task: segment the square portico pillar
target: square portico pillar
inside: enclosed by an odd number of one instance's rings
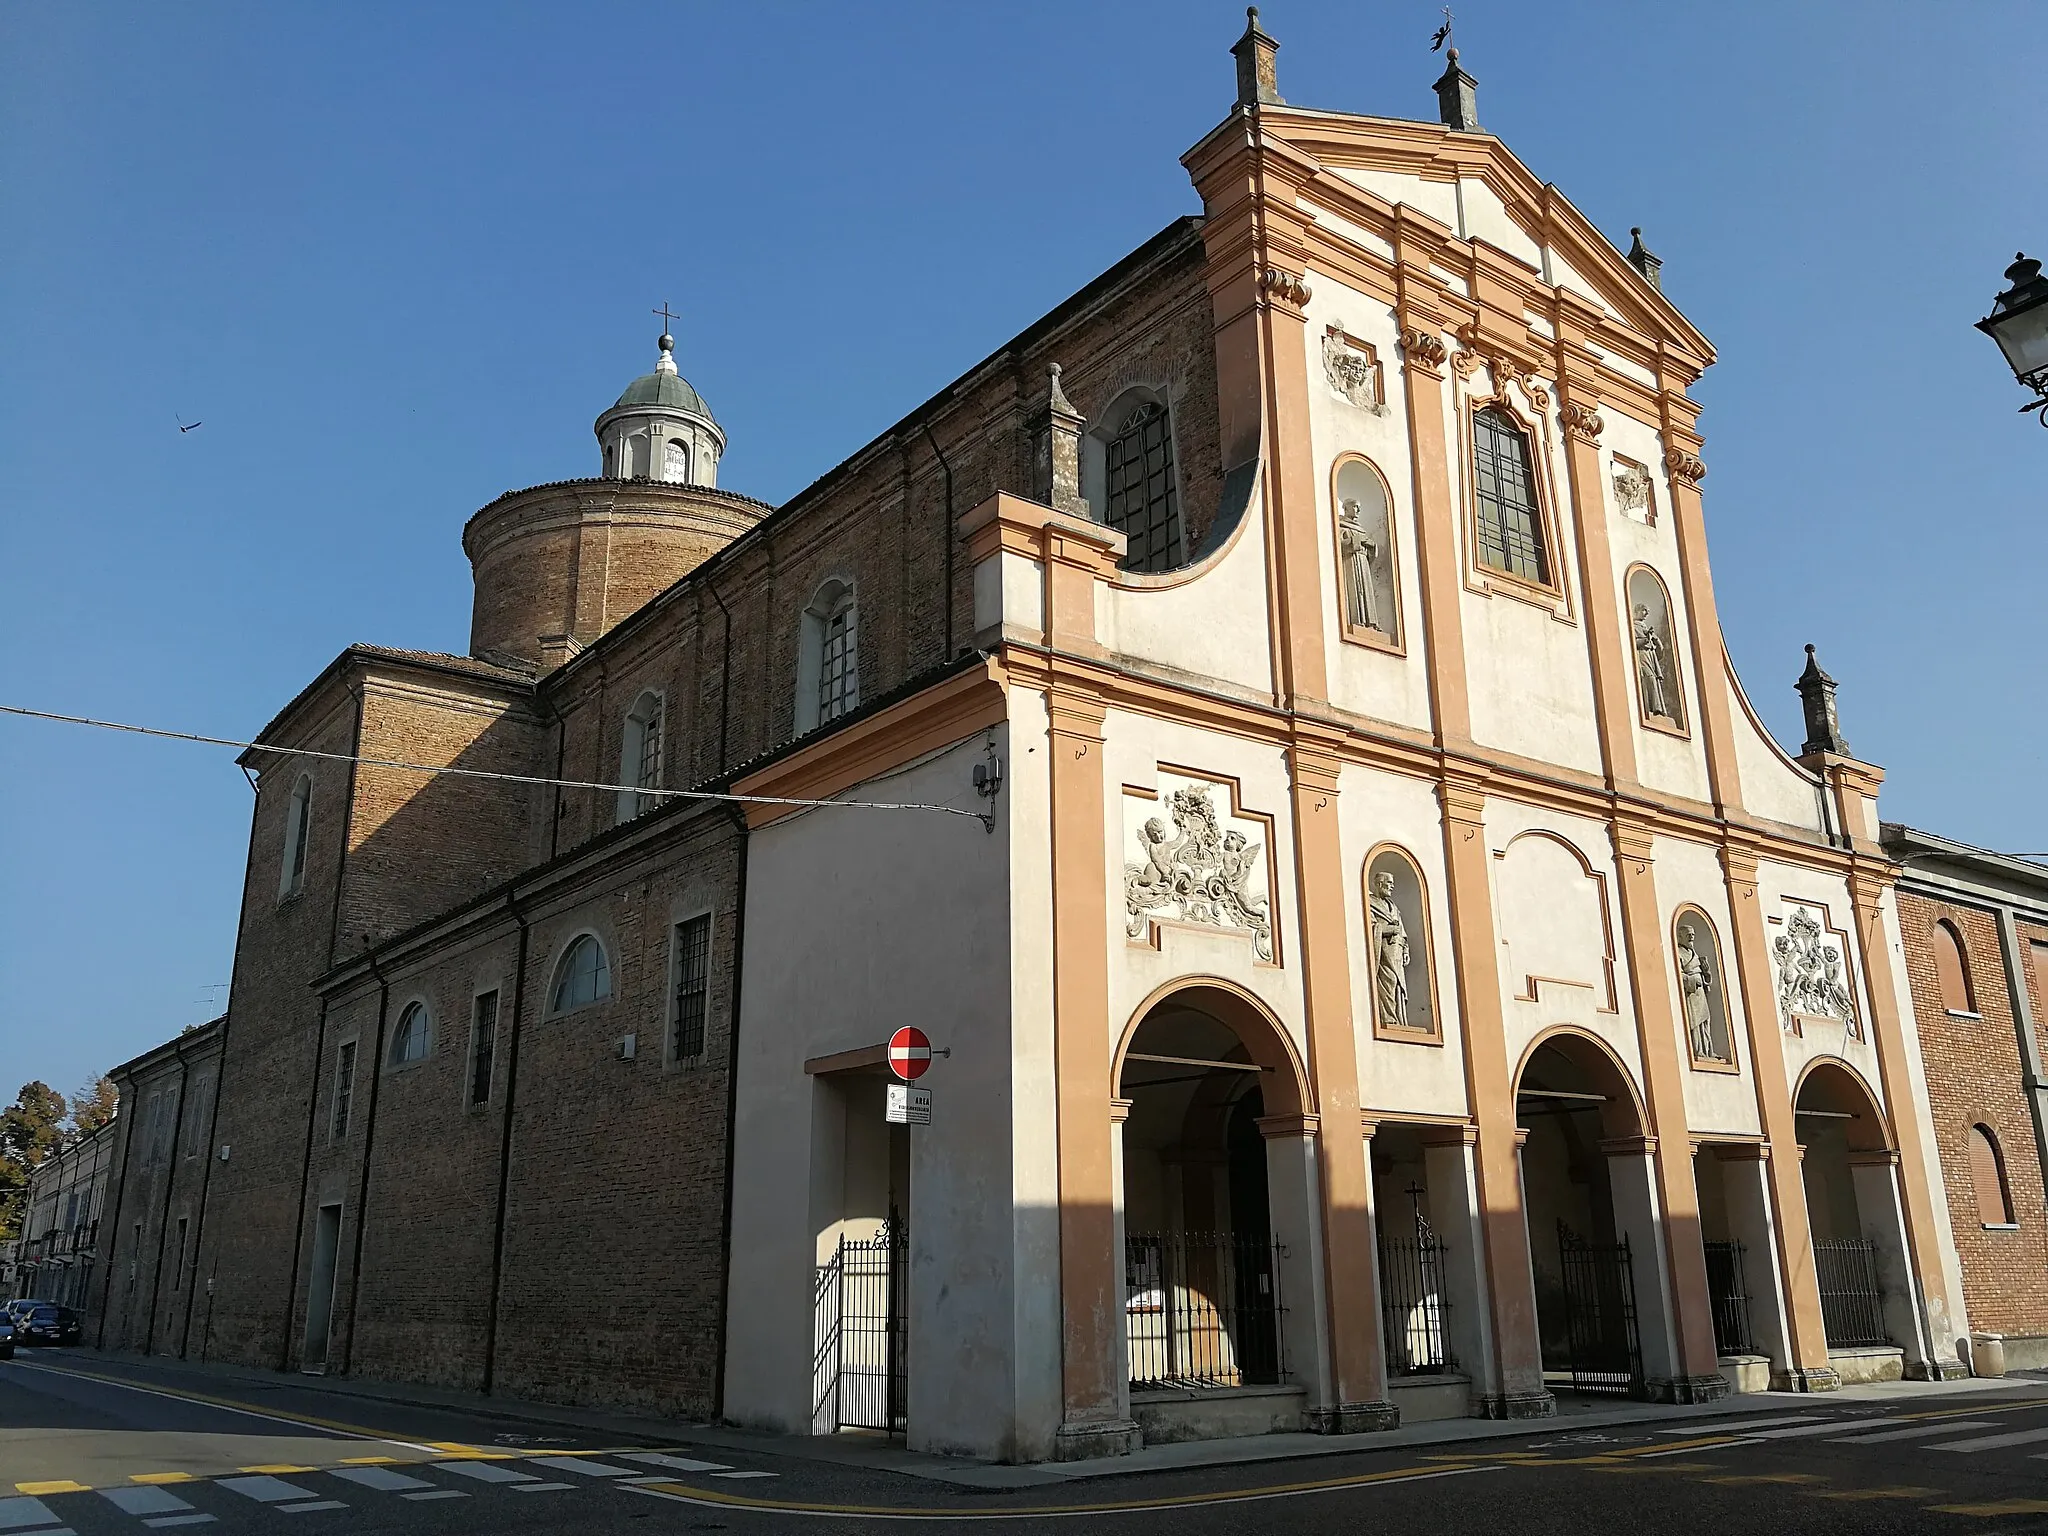
[[[1606,1155],[1616,1234],[1629,1245],[1638,1339],[1646,1389],[1658,1400],[1673,1401],[1680,1360],[1676,1339],[1668,1269],[1665,1261],[1661,1215],[1656,1190],[1656,1137],[1632,1136],[1602,1141],[1601,1150]]]
[[[1425,1175],[1434,1227],[1446,1244],[1444,1282],[1448,1304],[1448,1342],[1457,1366],[1469,1376],[1474,1401],[1497,1401],[1501,1394],[1482,1260],[1485,1238],[1474,1158],[1476,1127],[1455,1125],[1423,1136]]]
[[[1318,1117],[1296,1114],[1263,1117],[1257,1122],[1264,1141],[1272,1235],[1283,1248],[1276,1258],[1282,1312],[1280,1320],[1283,1361],[1291,1380],[1305,1388],[1308,1409],[1327,1408],[1336,1401],[1328,1335],[1323,1325],[1329,1303],[1325,1277],[1326,1252],[1320,1217],[1322,1202],[1318,1164]]]
[[[1899,1153],[1881,1150],[1849,1153],[1861,1237],[1872,1244],[1886,1330],[1893,1342],[1903,1350],[1905,1374],[1912,1379],[1942,1379],[1929,1338],[1914,1273],[1898,1179]]]
[[[1709,1154],[1719,1161],[1725,1196],[1728,1236],[1743,1248],[1743,1280],[1748,1296],[1750,1333],[1754,1348],[1769,1358],[1773,1388],[1789,1380],[1793,1367],[1784,1279],[1776,1257],[1779,1250],[1766,1165],[1770,1150],[1761,1146],[1725,1146]]]

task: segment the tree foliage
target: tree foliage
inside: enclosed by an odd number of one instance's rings
[[[15,1102],[0,1112],[0,1240],[18,1235],[22,1204],[30,1172],[61,1145],[65,1120],[70,1108],[64,1096],[39,1080],[22,1085]]]
[[[110,1078],[102,1075],[84,1085],[70,1096],[69,1119],[65,1129],[67,1140],[80,1140],[111,1122],[114,1116],[118,1100],[117,1091]]]

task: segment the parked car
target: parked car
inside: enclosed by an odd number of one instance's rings
[[[74,1345],[82,1340],[82,1319],[74,1309],[46,1303],[37,1303],[17,1316],[15,1332],[16,1342],[22,1345]]]
[[[14,1353],[15,1343],[15,1334],[11,1319],[6,1313],[0,1311],[0,1359],[11,1359]]]
[[[32,1308],[55,1304],[41,1298],[15,1298],[0,1305],[0,1312],[18,1327],[21,1314]]]

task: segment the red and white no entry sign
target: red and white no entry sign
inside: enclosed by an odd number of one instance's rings
[[[888,1044],[888,1063],[894,1075],[907,1082],[916,1080],[928,1070],[931,1063],[932,1050],[928,1037],[916,1027],[904,1026],[893,1033]]]

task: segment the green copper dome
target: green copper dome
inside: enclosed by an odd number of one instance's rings
[[[619,397],[613,409],[632,407],[662,407],[710,417],[709,407],[695,389],[676,372],[672,358],[673,338],[665,334],[659,340],[661,357],[656,370],[634,380]]]

